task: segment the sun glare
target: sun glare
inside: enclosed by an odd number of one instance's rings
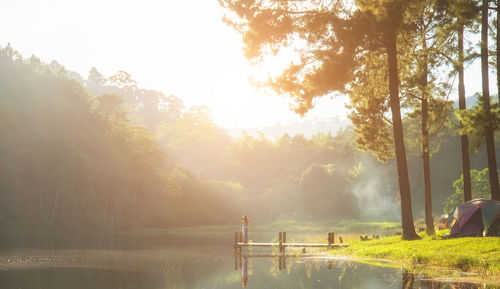
[[[500,1],[349,0],[0,0],[0,288],[130,288],[153,289],[167,288],[258,289],[297,288],[493,288],[500,283],[500,189],[497,163],[500,120],[496,91],[500,88],[500,60],[493,57],[500,28]],[[227,25],[224,16],[231,17],[237,25]],[[358,262],[355,257],[368,258],[374,262]]]
[[[90,0],[75,10],[70,2],[57,0],[40,5],[31,5],[32,1],[23,1],[24,5],[4,5],[8,15],[32,15],[39,20],[36,26],[18,17],[6,17],[0,31],[4,36],[0,43],[5,46],[9,41],[24,55],[34,54],[48,62],[55,60],[86,77],[90,67],[94,66],[107,77],[120,70],[128,71],[141,86],[161,91],[165,94],[174,94],[185,102],[188,107],[194,105],[205,105],[210,108],[217,123],[226,127],[252,127],[297,121],[302,118],[289,110],[289,103],[293,100],[253,87],[249,81],[264,81],[279,74],[297,56],[291,51],[286,51],[275,57],[266,57],[263,64],[251,65],[243,56],[241,37],[234,30],[222,23],[223,12],[216,1],[171,1],[159,2],[150,0],[141,2],[125,1],[104,1]],[[315,108],[309,113],[312,117],[346,116],[336,113],[336,107],[343,107],[342,102],[321,100],[321,105],[329,108],[329,114],[318,114]],[[30,38],[37,40],[36,50]],[[106,13],[106,11],[115,11],[118,13]],[[82,15],[92,15],[91,19]]]

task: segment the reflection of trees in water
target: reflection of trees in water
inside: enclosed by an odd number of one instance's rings
[[[308,279],[311,278],[312,274],[312,267],[313,267],[310,260],[306,260],[305,265],[306,275]]]
[[[272,258],[272,263],[270,268],[270,272],[273,277],[278,277],[280,272],[279,271],[279,264],[280,260],[277,258]]]
[[[418,276],[413,273],[403,269],[402,276],[402,289],[411,289],[415,288],[422,289],[469,289],[492,288],[499,288],[493,285],[489,286],[477,283],[449,282],[445,282],[437,280],[433,280],[426,276],[422,275]]]
[[[328,263],[328,270],[330,270],[330,271],[334,269],[335,268],[335,264],[334,260],[329,260]]]
[[[404,269],[403,268],[402,279],[403,277],[402,288],[405,289],[411,289],[414,287],[414,283],[415,279],[414,274]]]
[[[342,287],[345,288],[351,288],[354,286],[353,281],[357,276],[357,265],[353,263],[347,263],[345,262],[340,264],[340,266],[338,266],[339,270],[338,280]]]
[[[275,283],[281,286],[290,286],[302,288],[309,288],[312,282],[330,279],[330,285],[336,285],[331,288],[391,288],[414,289],[463,289],[496,288],[499,287],[459,282],[452,283],[443,281],[433,280],[427,276],[413,273],[407,270],[403,270],[399,273],[393,269],[385,267],[373,266],[353,262],[338,260],[332,260],[322,261],[312,258],[306,258],[294,256],[285,256],[261,255],[256,258],[271,258],[265,267],[254,270],[267,272],[271,279],[264,278],[260,273],[253,277],[254,286],[258,284],[266,286]],[[246,263],[245,257],[238,257],[243,259],[239,268],[241,271],[241,283],[243,287],[247,286],[250,273],[249,268],[242,270]],[[250,262],[255,256],[247,256]],[[244,272],[248,272],[246,277]]]
[[[286,272],[288,274],[290,273],[292,266],[293,265],[288,266],[287,262],[287,258],[288,259],[286,255],[278,255],[280,256],[273,257],[272,260],[271,266],[269,271],[273,277],[278,277],[282,271]]]

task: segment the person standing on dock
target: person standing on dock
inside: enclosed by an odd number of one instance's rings
[[[242,229],[243,241],[244,243],[248,243],[248,228],[249,220],[247,215],[245,214],[244,214],[241,221],[242,223]]]

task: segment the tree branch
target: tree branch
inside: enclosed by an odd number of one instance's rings
[[[394,124],[391,122],[393,121],[387,118],[387,117],[382,114],[381,117],[382,115],[382,119],[383,119],[391,125]]]

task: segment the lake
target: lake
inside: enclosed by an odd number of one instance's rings
[[[272,249],[261,249],[243,252],[243,256],[234,256],[232,249],[233,233],[200,233],[172,232],[141,235],[125,235],[112,238],[105,237],[106,242],[97,244],[91,248],[82,246],[68,249],[38,248],[14,248],[0,251],[0,288],[59,288],[63,289],[96,288],[116,289],[121,288],[164,289],[211,289],[248,288],[268,289],[291,288],[317,289],[338,288],[483,288],[500,288],[500,286],[477,283],[468,283],[437,280],[409,272],[404,269],[370,265],[343,258],[332,259],[315,253],[305,257],[292,253],[287,258],[271,257]],[[262,233],[260,238],[271,238],[271,234]]]

